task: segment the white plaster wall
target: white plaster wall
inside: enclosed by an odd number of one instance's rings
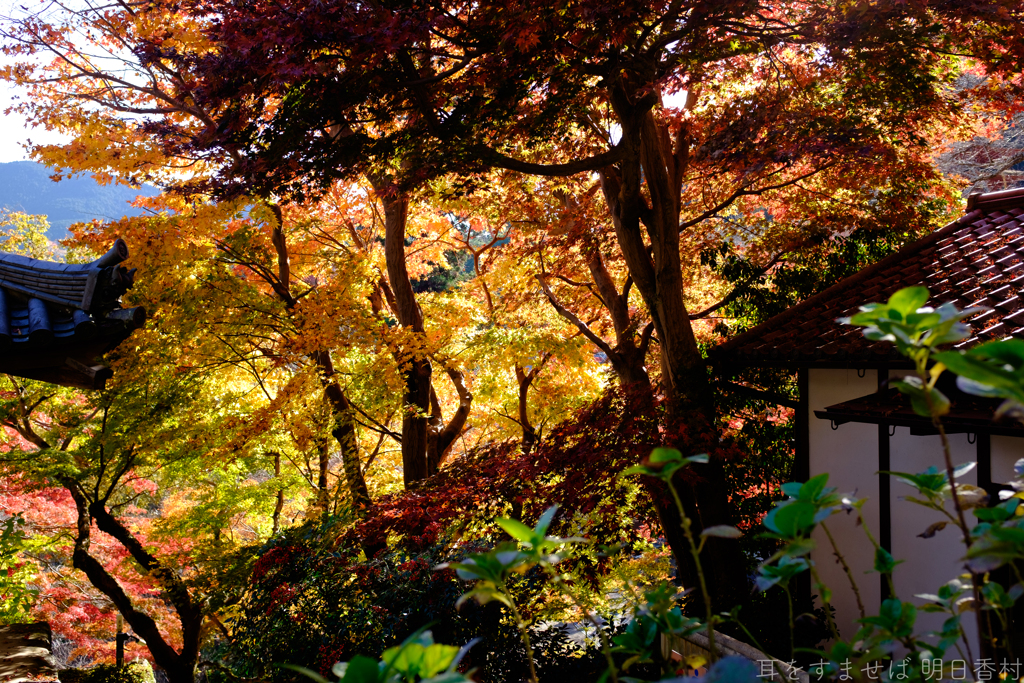
[[[1014,479],[1014,473],[1013,468],[1016,461],[1024,457],[1024,440],[1018,437],[1002,436],[991,436],[991,474],[993,483],[1008,483]]]
[[[855,370],[810,369],[808,373],[810,476],[828,472],[830,485],[868,500],[864,507],[864,518],[872,534],[879,535],[878,430],[877,425],[847,423],[832,431],[830,422],[815,417],[813,411],[874,392],[877,387],[877,371],[869,370],[860,378]],[[922,593],[934,593],[945,582],[963,573],[964,548],[959,528],[951,524],[928,540],[918,536],[933,523],[947,518],[938,513],[904,500],[914,489],[892,477],[890,484],[892,554],[902,562],[893,574],[897,597],[920,605],[923,601],[912,596]],[[827,522],[850,568],[867,612],[876,612],[881,600],[880,578],[873,570],[873,548],[853,516],[836,515]],[[856,632],[859,615],[855,597],[848,578],[834,556],[827,538],[821,531],[815,537],[819,548],[812,555],[821,577],[833,591],[833,603],[841,635],[848,639]],[[945,468],[939,436],[912,436],[908,428],[897,427],[890,438],[890,470],[917,473],[932,465]],[[1008,482],[1014,478],[1013,464],[1024,456],[1024,438],[991,436],[992,482]],[[977,461],[977,445],[969,443],[967,434],[949,435],[953,464]],[[918,612],[918,633],[940,629],[945,615]],[[962,620],[973,650],[977,652],[977,626],[968,612]],[[976,486],[976,468],[959,481]],[[968,513],[968,525],[977,521]],[[906,373],[893,371],[893,378]]]
[[[834,486],[841,492],[849,492],[869,499],[864,508],[865,521],[877,539],[878,525],[878,481],[875,473],[878,469],[878,434],[876,425],[848,423],[833,431],[829,421],[815,418],[814,410],[872,393],[877,390],[877,370],[867,370],[864,377],[858,377],[857,370],[811,369],[808,374],[809,436],[810,476],[829,473],[829,485]],[[827,523],[849,565],[867,609],[876,609],[880,603],[880,582],[876,574],[864,574],[873,566],[873,548],[861,529],[856,527],[856,516],[841,514],[832,517]],[[836,610],[837,625],[843,638],[851,638],[857,630],[856,620],[859,616],[855,595],[841,566],[834,557],[827,537],[819,530],[815,536],[818,548],[812,555],[822,580],[833,592],[832,602]]]
[[[906,500],[906,496],[916,494],[914,488],[892,477],[890,487],[891,494],[892,554],[901,564],[897,566],[893,577],[897,597],[920,606],[924,601],[912,596],[924,593],[936,593],[940,586],[964,572],[962,531],[951,523],[928,539],[919,537],[932,523],[949,520],[942,514]],[[918,473],[933,465],[941,471],[945,468],[940,436],[911,436],[909,428],[897,427],[890,439],[891,471]],[[948,436],[954,465],[977,461],[977,444],[969,444],[967,434],[952,434]],[[917,633],[939,630],[948,614],[918,612]],[[965,613],[962,622],[971,641],[973,651],[977,652],[977,629],[970,613]],[[976,468],[959,479],[958,483],[977,485]],[[972,514],[966,513],[968,525],[977,523]],[[946,509],[955,516],[951,502]]]

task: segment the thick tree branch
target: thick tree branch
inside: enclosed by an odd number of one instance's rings
[[[292,308],[296,301],[290,290],[290,262],[286,240],[284,233],[284,222],[282,208],[277,204],[273,203],[269,205],[277,223],[273,226],[271,239],[277,255],[278,269],[277,280],[280,290],[275,287],[288,308]]]
[[[73,567],[84,572],[92,585],[108,597],[129,624],[135,633],[144,639],[157,664],[168,672],[174,681],[181,681],[191,676],[195,663],[195,658],[188,660],[183,653],[179,654],[164,638],[152,617],[136,609],[131,600],[119,583],[103,566],[100,562],[90,555],[90,535],[92,518],[88,501],[76,481],[65,480],[61,482],[69,492],[76,505],[77,515],[76,526],[77,530],[72,558]]]
[[[536,275],[537,278],[545,294],[552,305],[561,316],[577,327],[586,338],[600,348],[600,350],[610,357],[617,355],[611,346],[589,328],[589,326],[578,317],[563,306],[558,300],[541,275]]]
[[[613,164],[625,157],[625,150],[621,143],[607,151],[585,159],[561,164],[541,164],[521,161],[507,156],[489,148],[481,148],[480,154],[484,161],[495,167],[502,168],[528,174],[549,177],[569,176],[588,171],[595,171]]]
[[[451,367],[446,367],[445,369],[459,396],[459,405],[455,413],[444,428],[437,433],[436,455],[437,463],[432,463],[433,471],[443,463],[457,438],[462,432],[471,411],[473,397],[466,386],[463,372]]]

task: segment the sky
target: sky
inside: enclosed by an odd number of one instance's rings
[[[30,139],[36,143],[50,144],[64,141],[68,138],[37,128],[30,128],[24,118],[16,114],[4,114],[5,109],[16,103],[15,99],[19,94],[18,90],[0,80],[0,163],[28,159],[23,146]],[[35,5],[31,0],[0,0],[0,22],[3,17],[15,16],[23,13],[21,7]],[[10,61],[0,54],[0,64],[6,64]]]
[[[23,145],[30,139],[36,143],[55,143],[63,141],[68,138],[42,129],[29,127],[24,119],[16,114],[0,115],[0,163],[29,159]],[[0,81],[0,112],[5,110],[15,102],[14,98],[18,92]]]

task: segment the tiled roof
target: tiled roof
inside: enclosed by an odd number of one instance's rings
[[[134,272],[118,265],[128,257],[128,248],[122,240],[117,240],[108,253],[89,264],[62,264],[0,252],[0,372],[60,384],[85,388],[101,388],[111,372],[98,362],[100,356],[116,346],[145,321],[145,311],[141,307],[122,309],[118,300],[133,283]]]
[[[969,320],[975,334],[960,346],[970,346],[990,338],[1024,337],[1024,187],[1006,191],[970,196],[965,216],[714,349],[711,354],[712,361],[719,364],[772,365],[856,365],[901,360],[892,343],[871,341],[864,338],[861,328],[838,324],[835,319],[853,314],[865,303],[886,301],[895,291],[907,286],[926,286],[932,294],[929,306],[952,301],[957,307],[982,306],[992,309]]]

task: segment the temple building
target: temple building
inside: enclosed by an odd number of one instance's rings
[[[102,355],[116,347],[145,322],[145,311],[143,307],[121,308],[119,299],[132,286],[135,272],[119,265],[128,258],[128,247],[119,238],[105,255],[88,264],[63,264],[0,252],[0,373],[85,389],[101,389],[112,373],[101,361]]]
[[[944,470],[942,446],[930,419],[916,415],[904,396],[889,386],[889,380],[906,375],[912,366],[891,343],[870,341],[861,328],[838,323],[869,302],[884,302],[901,287],[924,286],[931,291],[930,307],[949,302],[960,308],[986,307],[969,321],[974,336],[957,346],[964,349],[987,340],[1024,337],[1024,188],[970,196],[963,217],[716,348],[711,357],[723,376],[744,366],[791,368],[798,374],[799,399],[795,407],[797,434],[792,480],[800,481],[827,472],[831,486],[869,500],[863,510],[866,523],[880,544],[901,561],[893,576],[898,597],[921,604],[916,594],[931,593],[963,572],[965,548],[959,531],[951,524],[940,530],[931,525],[944,521],[939,514],[906,500],[915,491],[884,472],[920,472],[932,465]],[[949,373],[940,388],[951,400],[952,408],[942,422],[951,442],[954,464],[977,462],[976,468],[958,481],[985,489],[993,502],[1014,476],[1014,463],[1024,456],[1024,428],[1018,421],[993,419],[1000,402],[961,393]],[[850,567],[866,612],[875,615],[889,588],[872,570],[874,549],[853,515],[838,515],[828,523]],[[831,588],[841,635],[849,639],[858,630],[859,600],[823,534],[812,556],[826,584]],[[943,614],[919,614],[922,626],[940,628]],[[1012,625],[1014,637],[1024,644],[1024,622]],[[759,391],[763,400],[776,400],[770,392]],[[975,639],[973,622],[964,625]]]

